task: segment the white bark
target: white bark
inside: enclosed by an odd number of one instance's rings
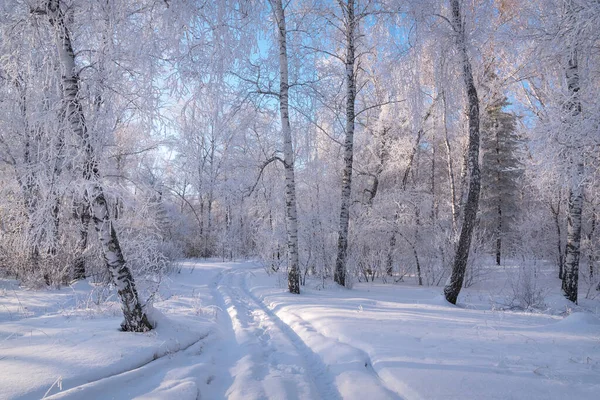
[[[572,154],[570,158],[570,184],[567,220],[567,237],[565,263],[563,274],[562,290],[566,298],[577,304],[578,298],[578,283],[582,224],[584,161],[579,151],[572,149]],[[566,112],[570,114],[569,118],[576,119],[581,113],[581,104],[578,96],[580,89],[577,46],[573,44],[570,49],[566,76],[570,99],[566,107]],[[572,2],[568,1],[568,17],[574,24],[573,6]]]
[[[340,285],[345,286],[346,280],[346,266],[348,239],[349,221],[349,213],[351,201],[352,174],[355,119],[355,101],[356,93],[355,70],[355,39],[357,24],[355,16],[355,7],[354,0],[348,0],[346,4],[339,2],[343,8],[343,12],[346,16],[345,26],[346,46],[345,71],[346,75],[346,123],[344,147],[344,165],[342,175],[342,186],[339,229],[338,234],[338,244],[337,255],[334,274],[334,281]]]
[[[285,195],[286,213],[287,246],[288,266],[288,288],[291,293],[300,294],[299,271],[298,240],[297,208],[296,207],[296,191],[294,173],[294,155],[289,114],[289,94],[288,71],[287,40],[287,35],[285,15],[282,0],[273,0],[271,3],[274,11],[278,29],[279,55],[280,83],[279,101],[282,132],[284,144]]]
[[[71,39],[64,12],[61,8],[60,0],[49,0],[45,10],[51,24],[55,29],[57,50],[61,65],[62,83],[62,118],[76,136],[81,140],[85,154],[83,173],[85,179],[89,184],[86,194],[86,199],[89,203],[92,213],[92,217],[101,245],[106,266],[118,291],[124,316],[124,321],[121,326],[124,331],[144,332],[153,329],[142,310],[133,278],[131,273],[125,262],[116,232],[110,220],[109,209],[102,188],[98,182],[99,173],[94,151],[79,98],[79,78],[76,72],[75,58]]]

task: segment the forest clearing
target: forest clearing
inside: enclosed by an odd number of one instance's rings
[[[188,399],[593,399],[600,397],[600,0],[0,0],[0,399]]]

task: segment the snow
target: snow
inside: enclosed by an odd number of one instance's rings
[[[223,263],[191,260],[182,263],[182,269],[163,284],[150,316],[158,324],[155,330],[146,334],[118,332],[120,320],[118,303],[111,301],[95,302],[101,290],[85,282],[62,290],[30,291],[19,287],[16,281],[0,280],[0,399],[81,399],[85,398],[140,399],[366,399],[596,399],[600,389],[600,319],[592,312],[599,303],[595,299],[566,317],[555,312],[564,306],[559,296],[548,297],[555,307],[544,313],[498,310],[486,286],[462,291],[458,307],[446,302],[437,288],[358,282],[351,291],[309,280],[300,296],[288,294],[281,275],[268,275],[256,263]]]

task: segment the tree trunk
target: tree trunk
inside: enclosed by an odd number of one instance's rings
[[[500,267],[501,261],[502,237],[502,211],[501,206],[498,206],[497,212],[498,220],[497,232],[496,243],[496,265]]]
[[[567,299],[577,304],[579,267],[581,240],[583,197],[584,163],[579,150],[572,149],[569,168],[571,173],[567,219],[567,238],[565,262],[562,287],[563,293]],[[574,120],[581,114],[581,105],[578,95],[580,88],[577,47],[574,43],[570,49],[570,53],[566,72],[566,76],[570,99],[566,106],[566,110]],[[567,17],[574,23],[573,4],[568,1]]]
[[[466,46],[466,37],[460,7],[459,0],[451,0],[452,15],[454,27],[456,32],[456,43],[462,58],[463,76],[468,98],[469,135],[468,152],[468,161],[469,183],[467,197],[462,214],[463,221],[458,244],[455,255],[451,277],[449,282],[444,289],[446,300],[455,305],[463,284],[478,207],[480,190],[479,146],[480,142],[479,100],[472,73],[472,69]]]
[[[589,244],[588,255],[588,268],[590,281],[593,281],[594,277],[594,271],[595,257],[594,250],[592,246],[592,242],[594,234],[596,229],[597,221],[597,216],[595,207],[592,207],[592,216],[591,227],[590,231],[587,236],[587,240]]]
[[[294,173],[294,156],[289,115],[289,95],[288,72],[287,39],[285,12],[283,7],[282,0],[273,0],[272,5],[274,11],[278,29],[279,51],[280,83],[280,90],[279,94],[280,106],[280,113],[284,146],[285,193],[286,215],[287,246],[288,266],[288,288],[291,293],[300,294],[300,279],[298,248],[298,234],[296,200],[296,193]]]
[[[80,235],[77,247],[78,254],[74,262],[73,271],[73,279],[78,280],[86,279],[86,273],[85,252],[88,246],[89,228],[91,217],[89,202],[84,199],[76,213],[80,223]]]
[[[356,31],[355,9],[354,0],[348,0],[346,4],[340,3],[346,16],[345,37],[346,35],[346,57],[345,61],[346,83],[346,123],[344,149],[344,167],[342,177],[342,186],[340,216],[340,221],[338,235],[338,244],[334,275],[334,281],[340,285],[345,286],[346,282],[346,268],[349,224],[349,212],[351,200],[352,167],[353,163],[353,143],[355,123],[355,100],[356,92],[355,73],[354,69],[355,65],[355,43],[354,43]]]
[[[62,70],[62,117],[74,133],[81,141],[85,154],[83,170],[83,177],[88,182],[85,197],[89,202],[93,221],[100,241],[106,266],[118,291],[124,316],[124,320],[121,326],[124,331],[144,332],[153,329],[140,305],[133,277],[124,259],[115,229],[110,219],[109,208],[102,188],[98,182],[99,178],[99,173],[94,151],[79,98],[79,77],[76,73],[75,57],[65,15],[60,5],[60,0],[48,0],[46,11],[50,23],[55,29],[57,48]]]
[[[497,207],[496,246],[496,265],[500,267],[501,261],[502,239],[503,220],[502,215],[502,203],[504,199],[501,196],[497,199],[499,203]],[[500,156],[501,158],[500,140],[498,126],[498,122],[494,122],[494,127],[496,128],[495,137],[496,148],[495,148],[497,168],[496,175],[496,182],[501,182],[501,175],[502,173]]]
[[[560,218],[561,206],[560,208],[561,198],[561,194],[559,191],[559,197],[556,208],[554,206],[551,202],[550,207],[553,218],[555,223],[555,227],[557,232],[557,247],[558,253],[559,275],[559,279],[563,280],[564,274],[564,257],[565,251],[562,244],[562,233],[560,221],[559,216]]]
[[[394,251],[396,246],[397,240],[397,235],[399,231],[398,229],[399,215],[399,211],[396,211],[394,218],[392,233],[389,241],[387,257],[386,258],[386,273],[389,277],[393,276],[393,271]]]
[[[572,184],[569,197],[567,220],[567,236],[566,253],[562,287],[563,293],[567,299],[577,304],[579,267],[581,239],[582,217],[583,191],[581,185],[581,181],[583,174],[583,163],[576,165],[573,179],[580,184]]]

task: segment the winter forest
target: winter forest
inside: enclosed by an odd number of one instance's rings
[[[1,398],[240,398],[307,399],[564,398],[596,398],[600,385],[600,1],[594,0],[0,0],[0,330]],[[436,367],[416,366],[416,352]],[[438,389],[426,383],[439,379]]]

